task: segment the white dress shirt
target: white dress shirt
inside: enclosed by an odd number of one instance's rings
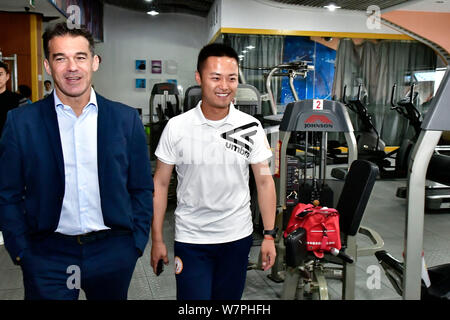
[[[98,109],[95,91],[91,88],[90,100],[83,110],[81,115],[78,118],[71,107],[62,103],[54,90],[55,107],[57,115],[63,153],[65,178],[65,191],[59,223],[56,232],[68,235],[77,235],[100,230],[109,229],[104,224],[101,206],[98,177],[97,150],[97,127]]]

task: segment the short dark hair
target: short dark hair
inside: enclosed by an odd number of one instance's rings
[[[83,27],[70,29],[64,21],[63,23],[59,23],[55,25],[51,28],[49,28],[44,32],[43,37],[43,41],[45,57],[49,60],[49,43],[51,39],[58,36],[62,36],[69,35],[74,37],[81,36],[87,39],[89,43],[89,48],[93,56],[94,54],[94,48],[95,48],[93,36],[87,29]]]
[[[18,88],[19,93],[23,96],[27,98],[31,97],[32,93],[31,88],[29,86],[25,85],[19,85]]]
[[[8,64],[4,63],[5,62],[0,61],[0,68],[6,69],[5,70],[6,74],[9,74],[9,68]]]
[[[213,43],[203,47],[199,53],[197,63],[197,70],[200,74],[203,66],[208,57],[212,56],[217,57],[230,57],[235,59],[239,66],[239,58],[235,50],[231,47],[224,44],[218,43]]]
[[[53,83],[49,80],[45,80],[44,83],[44,84],[48,83],[52,84]]]

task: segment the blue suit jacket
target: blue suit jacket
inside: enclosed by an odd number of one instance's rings
[[[65,182],[63,155],[53,94],[35,103],[14,109],[9,112],[0,143],[0,229],[3,233],[6,248],[14,261],[35,237],[44,237],[54,232],[58,226],[64,194]],[[108,100],[97,94],[98,112],[98,170],[101,204],[105,225],[112,229],[132,230],[137,249],[143,252],[148,240],[153,211],[152,202],[153,184],[149,156],[144,129],[136,109]]]

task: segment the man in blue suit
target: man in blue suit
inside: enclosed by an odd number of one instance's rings
[[[148,150],[143,126],[135,109],[106,99],[91,89],[92,75],[99,67],[99,58],[94,53],[94,42],[91,35],[85,29],[70,29],[63,23],[44,33],[45,67],[54,80],[54,91],[45,99],[9,112],[0,143],[0,228],[3,232],[6,248],[14,262],[22,267],[25,293],[25,299],[78,299],[80,287],[85,291],[87,299],[126,299],[129,285],[137,260],[144,250],[147,243],[153,211],[152,204],[153,185]]]

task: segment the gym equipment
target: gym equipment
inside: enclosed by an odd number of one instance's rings
[[[196,106],[201,99],[201,88],[199,85],[195,85],[190,87],[186,90],[183,105],[183,112],[186,112],[191,109],[196,107]]]
[[[271,87],[272,76],[288,76],[290,88],[293,94],[295,101],[299,101],[299,99],[293,83],[294,79],[298,76],[303,76],[301,77],[306,78],[308,72],[314,70],[314,65],[308,65],[309,61],[299,61],[284,63],[280,64],[274,67],[270,68],[270,72],[266,76],[266,87],[269,98],[270,105],[271,109],[273,115],[277,115],[278,111]],[[284,72],[281,70],[285,70]]]
[[[403,299],[419,300],[421,296],[421,282],[422,260],[424,225],[425,185],[426,173],[436,146],[438,143],[443,131],[450,131],[449,115],[450,87],[450,72],[447,67],[445,74],[421,126],[421,131],[413,150],[412,156],[410,160],[408,178],[407,213],[405,239],[405,252],[403,279]],[[446,157],[447,161],[446,169],[441,172],[437,182],[450,183],[449,171],[450,165],[450,157]]]
[[[291,205],[295,205],[299,200],[302,202],[309,202],[320,197],[322,205],[330,205],[333,200],[333,193],[330,187],[326,183],[325,176],[327,160],[327,132],[316,133],[312,132],[310,137],[307,130],[301,134],[296,134],[295,140],[303,136],[304,140],[304,144],[298,144],[292,140],[287,149],[288,157],[287,156],[288,170],[292,167],[295,173],[299,173],[302,166],[303,170],[303,183],[299,183],[299,177],[292,179],[293,185],[288,188],[289,192],[287,201]],[[295,89],[294,80],[298,75],[306,78],[308,71],[314,70],[314,66],[307,64],[310,62],[301,60],[293,62],[284,63],[271,68],[269,73],[266,76],[266,86],[273,115],[264,117],[262,123],[275,125],[279,125],[283,116],[276,113],[278,112],[271,87],[272,76],[285,76],[289,77],[289,85],[295,101],[299,101],[298,95]],[[301,164],[295,159],[297,149],[303,150],[304,154]],[[312,165],[312,178],[310,183],[306,178],[307,177],[306,170]],[[316,179],[316,158],[319,154],[319,179]],[[308,154],[312,152],[312,161],[310,161]],[[312,145],[307,146],[310,140]],[[320,154],[316,151],[320,149]],[[299,188],[295,189],[298,184]]]
[[[246,84],[238,84],[238,88],[236,94],[234,104],[237,109],[245,113],[249,114],[253,116],[257,116],[262,114],[261,101],[261,97],[260,93],[254,86]]]
[[[298,96],[295,90],[293,80],[298,76],[302,76],[304,79],[307,75],[308,71],[314,71],[314,65],[308,65],[309,61],[300,60],[298,61],[283,63],[273,67],[258,67],[254,68],[246,67],[242,69],[265,71],[270,71],[264,74],[265,82],[267,93],[263,95],[264,97],[264,101],[269,101],[271,114],[275,116],[273,124],[278,125],[281,120],[281,117],[278,117],[278,111],[277,107],[271,86],[271,83],[273,76],[289,76],[289,84],[295,100],[298,101]],[[243,72],[240,72],[240,77],[242,77]],[[259,114],[263,113],[261,109],[258,113]],[[270,116],[266,120],[271,121]],[[245,79],[240,79],[244,80],[245,83]]]
[[[380,249],[384,244],[380,236],[373,230],[360,226],[361,221],[379,170],[377,166],[367,160],[354,160],[351,165],[348,173],[336,208],[340,215],[339,224],[341,232],[341,238],[343,245],[341,250],[334,249],[329,253],[325,253],[324,258],[318,258],[306,250],[306,240],[303,228],[299,228],[286,238],[286,262],[287,268],[283,286],[282,299],[304,299],[309,297],[313,299],[328,300],[328,289],[326,281],[327,276],[335,278],[335,274],[340,274],[343,281],[342,292],[342,299],[354,299],[355,283],[355,265],[358,256],[370,255]],[[355,236],[358,232],[367,236],[373,243],[372,247],[357,249]],[[343,267],[330,267],[329,264],[337,264]]]
[[[158,83],[153,86],[149,102],[150,106],[150,123],[155,123],[162,122],[171,118],[181,113],[179,98],[179,95],[177,87],[174,83]]]
[[[388,177],[392,177],[392,173],[394,170],[388,158],[392,157],[397,151],[397,150],[387,153],[384,151],[386,146],[383,140],[381,140],[380,136],[372,120],[372,116],[369,113],[364,101],[368,100],[366,95],[362,96],[363,85],[361,83],[358,87],[358,92],[356,98],[347,100],[346,95],[347,86],[345,85],[343,90],[342,101],[345,105],[357,115],[361,125],[359,131],[355,134],[358,148],[358,159],[365,159],[374,163],[377,164],[380,169],[380,176],[383,178]],[[340,172],[339,174],[337,170],[332,175],[337,178],[342,178],[344,173]]]
[[[356,143],[352,125],[345,107],[341,102],[326,100],[321,100],[321,108],[317,110],[313,108],[315,100],[310,99],[291,103],[288,104],[279,127],[278,140],[275,153],[275,158],[274,179],[277,192],[277,212],[276,223],[279,230],[283,230],[290,216],[292,206],[298,203],[299,195],[299,177],[300,167],[296,167],[301,161],[296,162],[294,161],[288,162],[287,160],[292,158],[288,157],[287,152],[289,141],[292,135],[299,131],[306,132],[343,132],[349,147],[349,165],[357,158]],[[283,275],[280,273],[283,269],[284,255],[284,243],[278,239],[276,240],[277,252],[277,257],[270,276],[273,281],[279,282],[283,282]],[[306,146],[305,150],[308,152],[309,148]]]
[[[157,147],[161,135],[169,119],[181,113],[178,90],[176,85],[173,83],[158,83],[153,86],[149,102],[149,107],[150,113],[149,117],[150,135],[150,153],[153,161],[155,158],[154,153]]]
[[[342,100],[349,109],[353,111],[357,115],[361,122],[361,130],[356,133],[355,134],[357,141],[359,158],[367,158],[370,162],[370,158],[377,159],[384,156],[385,143],[380,138],[380,136],[372,120],[372,116],[370,115],[366,106],[363,100],[367,100],[367,96],[361,97],[363,84],[359,84],[357,96],[355,99],[347,100],[346,97],[346,92],[347,86],[344,86]]]
[[[413,127],[415,134],[412,139],[404,139],[397,154],[395,165],[395,178],[402,178],[407,176],[408,160],[411,154],[412,148],[420,133],[421,119],[421,113],[417,109],[414,102],[418,98],[418,93],[414,91],[415,85],[414,82],[410,88],[410,95],[397,102],[394,101],[395,93],[397,86],[395,83],[393,86],[391,96],[391,110],[394,110],[407,119],[409,124]],[[404,136],[408,132],[408,127],[406,127],[404,131]]]
[[[415,85],[414,82],[410,87],[409,95],[399,102],[394,101],[395,92],[397,86],[394,84],[391,95],[391,109],[395,110],[401,115],[407,119],[409,123],[414,129],[414,137],[411,139],[405,139],[402,144],[397,155],[396,164],[395,177],[399,178],[407,176],[408,164],[412,151],[413,147],[417,140],[421,132],[422,116],[415,106],[415,102],[419,94],[414,91]],[[447,164],[447,156],[440,152],[448,149],[443,146],[437,146],[431,158],[427,171],[425,193],[425,208],[431,210],[447,209],[450,208],[450,186],[436,182],[442,179],[441,172],[445,172]],[[406,198],[407,192],[407,187],[401,187],[397,189],[396,195],[401,198]]]
[[[421,281],[420,292],[420,300],[450,300],[450,263],[445,264],[432,267],[422,270],[426,272],[430,283],[427,285],[424,280]],[[386,251],[382,250],[376,252],[375,255],[383,268],[388,279],[393,286],[396,292],[402,297],[404,293],[404,278],[405,264],[395,258]]]

